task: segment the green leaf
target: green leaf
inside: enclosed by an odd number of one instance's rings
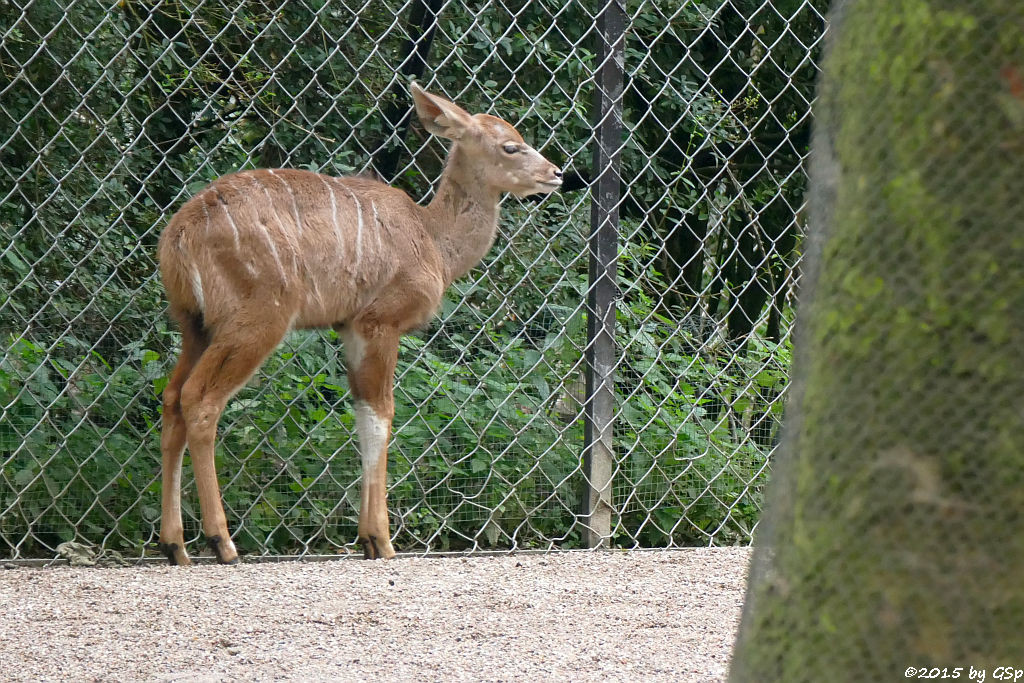
[[[31,269],[27,263],[20,259],[13,249],[8,249],[5,253],[5,257],[20,275],[26,275]]]
[[[34,468],[28,467],[15,473],[14,480],[15,485],[23,489],[25,487],[32,481],[35,476]]]

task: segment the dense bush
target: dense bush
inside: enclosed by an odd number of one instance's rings
[[[36,554],[76,536],[125,550],[153,541],[159,509],[159,403],[176,347],[153,262],[158,231],[184,199],[212,178],[243,167],[287,165],[341,173],[380,167],[383,156],[397,154],[394,182],[423,199],[440,169],[441,148],[414,125],[402,139],[388,110],[408,111],[404,82],[395,72],[407,35],[394,22],[402,4],[371,3],[356,12],[335,3],[290,3],[275,12],[258,3],[69,3],[39,1],[10,14],[0,67],[9,81],[0,115],[0,331],[0,543],[7,553]],[[774,442],[788,366],[788,328],[813,64],[808,57],[824,26],[810,4],[673,0],[632,4],[626,66],[624,172],[618,326],[620,348],[616,541],[625,545],[746,541],[758,517],[761,477]],[[399,548],[578,544],[587,255],[590,209],[587,194],[571,190],[540,203],[506,200],[498,244],[482,265],[449,292],[437,322],[402,342],[391,465],[391,500]],[[225,500],[240,546],[251,552],[331,551],[354,540],[358,470],[337,340],[329,332],[294,335],[226,410],[218,458]],[[589,177],[593,20],[579,5],[543,1],[449,5],[441,12],[424,79],[470,108],[501,114],[567,170],[569,187],[585,187]],[[185,525],[197,536],[195,495],[186,480]]]

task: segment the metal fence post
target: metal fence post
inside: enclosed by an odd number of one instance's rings
[[[583,493],[582,510],[587,546],[592,547],[607,545],[611,532],[612,500],[612,478],[615,462],[613,450],[614,386],[614,370],[616,365],[615,312],[620,184],[619,168],[622,133],[623,54],[625,26],[624,7],[616,0],[610,0],[601,13],[597,21],[598,65],[595,75],[594,137],[591,230],[589,243],[588,339],[586,350],[586,387],[584,465],[585,489]]]

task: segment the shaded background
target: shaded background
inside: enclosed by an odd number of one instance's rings
[[[459,2],[120,2],[14,0],[0,7],[0,486],[0,556],[50,556],[58,542],[75,539],[141,555],[157,535],[160,397],[177,345],[154,266],[156,239],[167,219],[193,192],[220,175],[243,168],[285,165],[336,174],[373,171],[425,202],[442,168],[444,147],[409,119],[411,77],[473,111],[489,111],[510,121],[567,174],[566,190],[541,202],[505,200],[498,243],[482,264],[450,290],[436,322],[402,341],[389,495],[397,550],[577,547],[585,544],[583,454],[591,184],[606,169],[594,168],[595,75],[602,64],[594,9],[554,0]],[[800,260],[810,108],[826,0],[632,0],[623,6],[621,138],[609,145],[621,158],[614,296],[615,363],[610,544],[623,547],[748,543],[761,511],[763,482],[777,439],[789,368],[793,292]],[[224,412],[217,461],[228,515],[240,550],[261,554],[334,553],[355,540],[359,467],[345,379],[334,332],[293,334]],[[199,537],[194,488],[186,465],[184,507],[187,540]]]

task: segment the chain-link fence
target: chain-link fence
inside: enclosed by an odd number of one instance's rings
[[[156,238],[171,213],[206,182],[240,168],[290,166],[337,174],[371,171],[423,201],[440,173],[444,149],[411,121],[407,82],[413,78],[468,108],[503,116],[567,173],[563,191],[540,201],[505,199],[498,242],[482,264],[451,289],[435,322],[402,341],[388,494],[398,551],[587,546],[601,540],[623,547],[747,543],[760,512],[762,483],[775,445],[787,381],[792,297],[799,257],[810,105],[826,0],[637,0],[611,5],[538,0],[332,2],[7,0],[0,5],[0,339],[0,553],[12,558],[52,555],[55,545],[73,538],[140,555],[157,538],[160,398],[177,346],[154,263]],[[229,519],[240,550],[263,554],[344,552],[355,540],[359,469],[345,376],[335,333],[294,333],[228,407],[221,425],[217,464]],[[183,501],[187,541],[199,537],[194,485],[186,474]]]

